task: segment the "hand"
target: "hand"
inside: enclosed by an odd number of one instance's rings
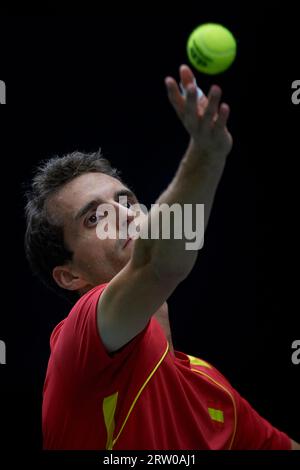
[[[226,126],[229,115],[230,109],[228,105],[223,102],[220,106],[220,101],[222,90],[217,85],[213,85],[210,89],[208,96],[203,95],[198,99],[194,76],[191,70],[187,65],[181,65],[179,72],[182,85],[187,91],[186,96],[182,95],[176,82],[172,77],[166,77],[165,82],[167,89],[169,99],[183,125],[190,135],[194,146],[201,155],[207,155],[210,157],[226,157],[232,148],[232,137]]]

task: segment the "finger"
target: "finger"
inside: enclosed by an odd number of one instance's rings
[[[230,107],[225,103],[223,103],[220,105],[218,117],[215,123],[215,128],[218,129],[222,129],[226,126],[230,112]]]
[[[182,66],[181,64],[179,71],[180,75],[180,79],[182,84],[185,89],[187,89],[188,85],[191,83],[195,83],[196,81],[194,75],[191,70],[187,65],[183,64]]]
[[[181,94],[179,90],[178,86],[175,80],[171,77],[166,77],[165,79],[165,83],[167,90],[169,100],[174,108],[178,115],[182,114],[183,110],[184,103],[184,99]]]
[[[180,66],[180,75],[181,83],[182,87],[186,90],[189,84],[193,83],[193,84],[197,85],[196,79],[191,70],[187,65],[184,64]],[[203,115],[203,111],[206,106],[207,102],[207,98],[201,89],[201,95],[198,99],[200,115]]]
[[[200,100],[198,97],[198,112],[199,116],[203,116],[208,103],[208,98],[203,94],[200,98]]]
[[[185,108],[188,118],[194,118],[197,114],[197,89],[196,85],[193,84],[189,84],[187,88],[186,101],[186,106]]]
[[[213,85],[210,90],[209,92],[207,105],[204,114],[204,124],[206,124],[210,125],[213,120],[214,116],[218,113],[218,109],[221,96],[222,92],[219,86]]]

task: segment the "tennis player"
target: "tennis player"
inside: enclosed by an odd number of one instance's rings
[[[25,239],[26,254],[33,270],[53,291],[66,293],[74,302],[71,311],[55,328],[50,338],[51,352],[44,387],[42,417],[44,448],[87,450],[114,449],[180,450],[185,449],[299,449],[299,445],[259,415],[214,366],[199,358],[174,350],[169,326],[167,301],[178,285],[187,278],[196,262],[199,250],[186,250],[186,237],[152,238],[120,236],[136,219],[137,215],[133,208],[140,204],[135,195],[121,179],[119,174],[99,152],[89,153],[74,152],[42,163],[36,171],[26,205],[27,227]],[[172,180],[156,202],[164,207],[205,204],[205,226],[208,221],[216,191],[232,146],[232,137],[227,128],[229,106],[221,101],[221,89],[215,85],[211,87],[207,97],[197,88],[193,74],[189,67],[182,65],[179,72],[183,94],[174,78],[166,77],[165,82],[170,102],[190,137],[189,145]],[[151,215],[157,223],[160,212],[151,211],[140,218],[140,232],[144,234]],[[104,222],[117,237],[100,238],[99,229]],[[107,217],[112,212],[103,210],[103,205],[112,209],[116,217]],[[187,298],[186,310],[191,311]]]

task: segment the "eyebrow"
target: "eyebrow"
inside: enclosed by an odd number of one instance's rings
[[[104,201],[99,198],[90,201],[83,206],[77,213],[74,218],[75,221],[79,220],[91,210],[95,207],[96,207]],[[118,200],[120,196],[126,196],[129,198],[137,200],[137,198],[133,191],[132,191],[128,189],[123,189],[116,191],[114,194],[114,200]]]

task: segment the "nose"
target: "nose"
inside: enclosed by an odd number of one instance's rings
[[[116,224],[117,222],[117,228],[118,232],[126,233],[127,235],[127,228],[129,225],[134,219],[136,215],[134,211],[127,207],[121,204],[117,204],[117,219]]]

